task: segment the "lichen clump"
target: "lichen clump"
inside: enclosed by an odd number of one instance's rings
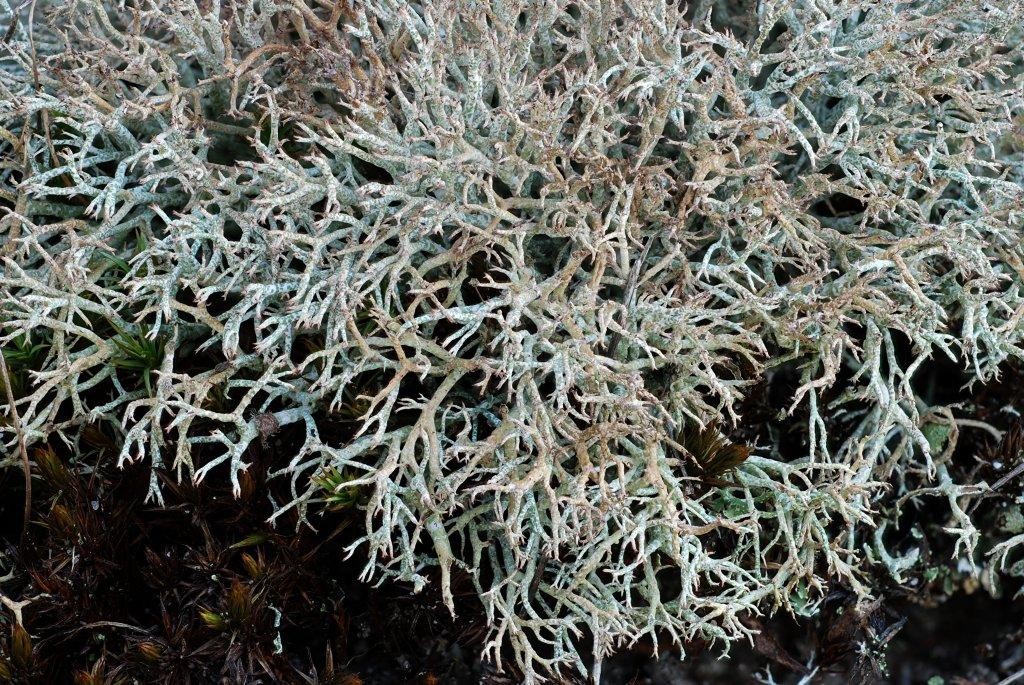
[[[953,459],[964,415],[926,379],[944,358],[973,384],[1024,358],[1024,56],[1024,6],[1014,1],[764,0],[758,3],[558,0],[76,0],[40,3],[3,19],[13,28],[0,56],[0,205],[0,337],[20,420],[0,427],[14,467],[18,442],[74,446],[96,421],[118,436],[121,463],[145,460],[153,466],[151,498],[161,501],[160,470],[188,479],[238,479],[254,444],[291,440],[272,476],[290,481],[292,498],[273,505],[306,525],[340,496],[365,509],[365,533],[349,551],[367,579],[436,584],[452,607],[451,574],[469,576],[490,624],[487,654],[514,663],[530,680],[557,672],[599,672],[601,657],[640,638],[728,642],[751,633],[744,615],[780,609],[812,614],[829,588],[842,584],[866,600],[880,585],[924,577],[924,539],[997,578],[1024,537],[980,527],[968,501],[987,490]],[[733,451],[712,475],[686,447],[686,434],[718,424],[712,443]],[[928,519],[907,520],[926,500]]]

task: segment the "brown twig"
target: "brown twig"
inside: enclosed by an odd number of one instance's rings
[[[1024,473],[1024,463],[1020,463],[1009,472],[998,480],[990,487],[990,491],[994,491],[998,489],[1014,478]]]

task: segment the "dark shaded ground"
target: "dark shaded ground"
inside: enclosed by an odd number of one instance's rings
[[[15,546],[20,529],[22,487],[18,471],[7,469],[0,480],[0,521],[5,522],[0,574],[15,569],[0,588],[9,599],[30,599],[23,611],[26,634],[11,625],[11,611],[0,610],[0,683],[335,683],[478,682],[485,675],[474,659],[478,625],[467,609],[455,625],[433,594],[412,595],[407,588],[391,585],[377,589],[359,581],[359,559],[345,561],[345,548],[358,538],[362,515],[349,506],[316,518],[317,530],[294,535],[294,519],[269,526],[271,488],[261,479],[267,454],[257,454],[237,500],[216,485],[197,487],[164,482],[165,507],[143,504],[148,480],[147,467],[113,468],[71,464],[54,449],[34,452],[41,476],[36,480],[32,522],[25,543]]]
[[[357,559],[344,560],[344,549],[356,539],[360,524],[356,510],[343,508],[318,520],[318,531],[292,536],[289,521],[276,531],[266,525],[268,487],[257,475],[246,479],[239,501],[213,486],[197,488],[166,483],[167,505],[162,509],[141,503],[147,476],[144,468],[117,469],[67,465],[55,451],[35,453],[41,471],[28,541],[16,550],[21,484],[14,470],[3,474],[0,519],[5,525],[4,572],[15,562],[15,574],[1,585],[7,597],[32,599],[23,609],[28,638],[10,625],[10,611],[3,611],[0,681],[26,683],[433,683],[518,683],[516,673],[498,676],[478,659],[484,627],[465,579],[455,584],[460,603],[458,620],[453,621],[430,589],[417,596],[394,584],[375,589],[360,582]],[[935,675],[950,683],[996,683],[1024,667],[1024,602],[993,599],[981,590],[927,608],[902,598],[886,601],[868,616],[857,615],[837,592],[820,618],[810,623],[777,616],[761,625],[765,638],[735,645],[728,659],[691,644],[686,661],[668,649],[655,661],[648,645],[628,650],[606,663],[604,684],[747,683],[770,670],[778,683],[798,683],[800,667],[814,659],[823,669],[811,682],[925,683]],[[890,635],[886,660],[859,658],[860,644],[877,644],[879,635]],[[888,676],[877,673],[887,660]]]
[[[820,670],[809,682],[832,685],[856,682],[907,685],[929,683],[929,678],[940,677],[946,685],[994,685],[1024,668],[1024,602],[996,600],[979,591],[971,595],[958,594],[942,605],[929,608],[896,603],[894,608],[907,621],[889,643],[885,658],[888,674],[856,673],[858,642],[845,645],[853,650],[842,662]],[[724,660],[698,657],[682,661],[667,655],[654,661],[641,655],[624,655],[613,659],[607,670],[606,684],[667,685],[754,683],[765,677],[769,668],[777,683],[798,683],[802,676],[784,668],[746,644],[738,644]],[[778,619],[769,623],[785,652],[806,663],[820,642],[821,623],[801,625],[789,620]]]

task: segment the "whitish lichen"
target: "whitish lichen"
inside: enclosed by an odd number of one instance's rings
[[[490,621],[489,656],[511,656],[529,680],[563,669],[585,672],[618,645],[665,633],[678,643],[697,636],[724,644],[748,633],[744,613],[785,608],[812,613],[828,584],[844,583],[866,598],[881,567],[899,581],[924,572],[914,547],[886,548],[913,506],[936,500],[956,555],[982,561],[968,500],[985,489],[950,470],[958,419],[916,380],[938,355],[966,366],[968,380],[986,380],[1024,353],[1024,159],[1021,130],[1024,5],[1014,0],[700,2],[563,0],[77,0],[34,3],[14,16],[6,0],[12,32],[0,58],[1,335],[27,440],[76,443],[90,421],[111,425],[124,442],[119,461],[143,460],[186,478],[238,478],[251,445],[285,433],[299,438],[274,475],[291,481],[293,498],[277,506],[310,517],[325,500],[325,477],[368,492],[364,535],[351,549],[370,579],[398,578],[422,587],[436,570],[447,603],[454,571],[469,574]],[[709,485],[678,440],[686,424],[744,425],[748,396],[785,371],[797,378],[744,463]],[[1012,559],[1024,536],[1005,534],[995,556]],[[781,424],[803,424],[805,442],[783,440]],[[0,435],[13,448],[17,435],[8,421]]]

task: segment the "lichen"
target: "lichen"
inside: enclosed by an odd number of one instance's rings
[[[0,342],[17,378],[20,427],[29,442],[76,443],[89,423],[104,422],[120,436],[119,462],[148,460],[154,471],[150,496],[160,503],[160,469],[191,479],[239,479],[249,448],[285,430],[299,439],[273,476],[292,482],[292,500],[274,504],[313,526],[318,509],[348,500],[365,508],[365,534],[349,549],[369,580],[435,581],[450,607],[452,572],[469,574],[490,623],[487,655],[513,660],[529,682],[563,670],[599,675],[601,658],[623,644],[666,635],[679,645],[697,636],[724,646],[751,633],[742,616],[781,608],[812,614],[828,588],[842,582],[866,600],[880,571],[903,583],[926,572],[914,548],[888,549],[886,529],[908,528],[905,512],[935,501],[954,556],[985,561],[969,501],[986,489],[951,467],[959,419],[918,381],[939,356],[964,367],[968,383],[986,382],[1024,355],[1023,5],[1014,1],[765,0],[756,4],[537,0],[172,0],[42,0],[17,14],[0,59],[0,204]],[[797,379],[746,458],[710,483],[679,440],[689,424],[742,432],[749,400],[783,372]],[[992,529],[984,538],[1002,567],[1024,541]],[[783,440],[781,425],[803,427],[803,443]],[[0,434],[10,448],[19,437],[9,422]]]

